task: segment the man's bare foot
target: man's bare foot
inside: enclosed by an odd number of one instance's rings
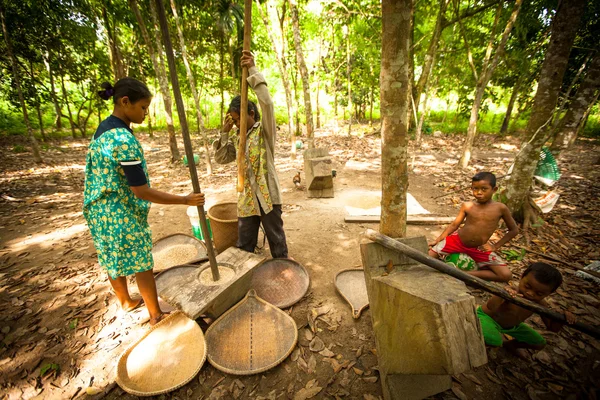
[[[135,310],[140,308],[144,303],[143,298],[139,298],[139,299],[134,300],[130,303],[123,304],[122,307],[123,311],[127,312],[131,312]]]
[[[151,326],[153,326],[163,320],[170,315],[170,312],[167,312],[159,314],[159,316],[155,318],[150,318],[150,320],[149,321]]]

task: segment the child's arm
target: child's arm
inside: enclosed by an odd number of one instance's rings
[[[455,220],[442,232],[437,239],[429,243],[430,246],[434,246],[438,243],[444,239],[449,235],[458,229],[466,217],[466,208],[467,210],[466,204],[468,203],[463,203]]]
[[[184,196],[175,195],[153,189],[148,186],[148,184],[139,186],[130,186],[135,196],[143,200],[149,201],[153,203],[162,204],[180,204],[192,206],[197,206],[204,205],[204,193],[194,193]]]
[[[565,324],[543,316],[541,318],[548,330],[552,332],[559,332]],[[564,314],[568,324],[570,325],[576,323],[577,319],[574,314],[566,310],[562,310]],[[540,304],[546,307],[551,308],[545,300],[541,300]]]
[[[506,225],[509,230],[498,242],[492,245],[486,243],[482,246],[480,246],[483,251],[496,251],[505,244],[514,238],[518,234],[519,230],[518,226],[512,216],[510,211],[506,205],[502,204],[502,210],[501,208],[502,215],[501,217],[504,221]]]

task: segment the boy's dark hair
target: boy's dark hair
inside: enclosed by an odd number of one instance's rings
[[[492,187],[492,188],[496,187],[496,178],[494,174],[489,172],[479,172],[473,176],[472,181],[473,182],[481,181],[485,181],[489,182]]]
[[[523,273],[521,279],[531,273],[535,278],[539,282],[545,285],[551,286],[553,293],[562,283],[563,279],[561,273],[554,267],[548,264],[541,262],[537,262],[528,266],[528,267]]]
[[[241,115],[241,96],[238,95],[232,99],[227,112],[235,112]],[[255,103],[249,100],[248,101],[248,112],[249,114],[252,110],[254,113],[254,120],[256,121],[260,121],[260,114],[258,108]]]
[[[98,92],[99,96],[104,100],[108,100],[112,97],[115,104],[117,103],[118,99],[127,96],[132,104],[140,100],[150,98],[153,96],[147,86],[142,82],[134,78],[128,77],[118,80],[114,87],[110,83],[106,82],[102,83],[101,86],[104,90]]]

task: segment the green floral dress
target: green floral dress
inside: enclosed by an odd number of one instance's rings
[[[149,182],[146,163],[141,145],[131,132],[125,128],[115,128],[105,132],[91,142],[87,154],[83,213],[91,232],[100,265],[105,268],[112,279],[150,270],[153,268],[151,231],[147,219],[150,206],[150,202],[137,198],[132,191],[125,176],[121,163],[133,160],[140,160],[148,182]]]

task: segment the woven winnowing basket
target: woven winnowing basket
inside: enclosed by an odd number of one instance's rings
[[[208,328],[206,335],[208,350],[208,361],[216,368],[226,373],[238,375],[249,375],[263,372],[283,362],[291,353],[295,347],[298,339],[297,326],[293,319],[286,313],[256,296],[255,290],[250,290],[244,299],[225,313]]]
[[[207,353],[207,348],[205,339],[201,329],[196,322],[178,311],[170,315],[155,325],[121,355],[118,361],[116,382],[124,391],[137,396],[152,396],[173,391],[183,386],[195,377],[205,362]]]
[[[548,148],[542,148],[540,155],[540,159],[537,165],[533,176],[536,176],[553,181],[558,181],[561,176],[560,170],[554,157],[551,153]]]
[[[220,253],[230,247],[235,246],[238,238],[237,221],[237,203],[233,202],[226,202],[216,204],[209,209],[207,214],[210,221],[213,234],[213,242],[218,253]]]
[[[348,269],[340,271],[334,278],[334,284],[337,290],[340,294],[350,305],[352,309],[352,315],[354,319],[358,319],[360,316],[363,310],[369,306],[369,300],[367,294],[364,271],[361,267],[357,269]]]

